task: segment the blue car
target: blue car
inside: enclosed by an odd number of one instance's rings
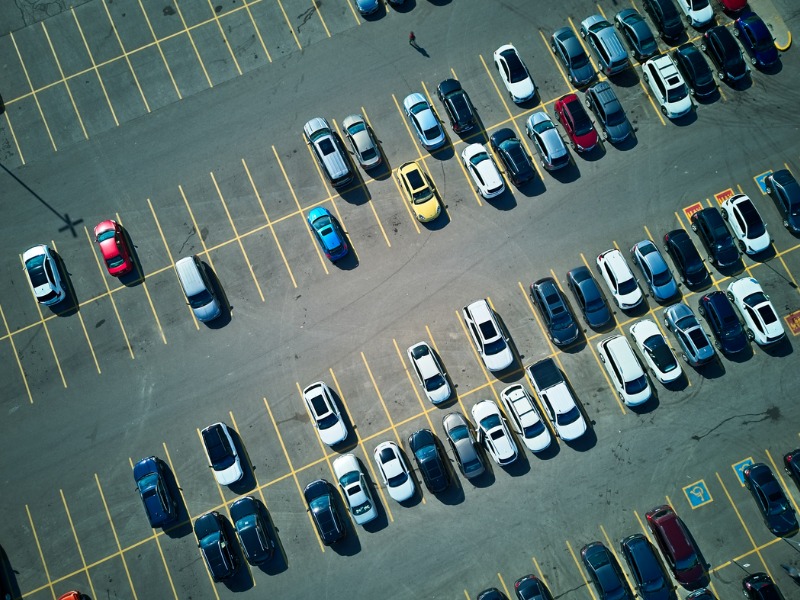
[[[328,210],[322,207],[317,207],[310,211],[307,218],[309,225],[323,252],[327,258],[334,262],[346,256],[349,249],[344,234],[335,218],[331,214]]]
[[[363,15],[369,15],[375,13],[378,9],[380,5],[379,0],[355,0],[360,14]]]
[[[177,504],[170,491],[165,479],[165,467],[163,461],[153,455],[138,461],[132,469],[138,492],[141,498],[151,526],[155,528],[167,526],[178,519]]]
[[[750,56],[751,64],[762,68],[767,68],[778,62],[779,55],[774,43],[772,35],[763,20],[755,12],[748,12],[743,14],[735,21],[733,33]]]

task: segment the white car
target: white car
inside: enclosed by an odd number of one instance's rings
[[[769,298],[764,292],[757,280],[751,277],[742,277],[729,284],[727,288],[727,295],[744,319],[748,338],[763,346],[772,344],[784,339],[785,333],[781,320]]]
[[[472,407],[471,412],[473,419],[477,426],[477,441],[484,444],[488,452],[496,463],[501,466],[509,465],[519,456],[516,444],[496,403],[491,400],[482,400]]]
[[[505,186],[503,178],[492,158],[483,145],[479,143],[475,143],[467,146],[462,152],[462,160],[474,183],[475,183],[477,190],[484,199],[492,199],[503,193]]]
[[[663,384],[674,382],[682,376],[682,369],[669,345],[655,322],[649,319],[643,319],[631,325],[629,332],[649,368],[655,377]]]
[[[324,382],[320,381],[307,386],[302,394],[313,424],[322,442],[330,446],[340,443],[347,438],[348,432],[329,388]]]
[[[624,310],[633,309],[643,301],[644,297],[630,268],[619,250],[612,248],[602,253],[597,257],[596,264],[612,295],[617,306]]]
[[[527,448],[533,452],[541,452],[550,446],[552,439],[549,429],[545,424],[532,398],[522,384],[514,384],[502,390],[500,397],[511,422],[511,427],[522,439]]]
[[[353,518],[357,524],[362,525],[377,518],[377,511],[358,460],[353,454],[345,454],[335,459],[332,464],[335,476],[346,500]]]
[[[707,24],[713,19],[714,15],[713,9],[710,4],[710,0],[676,0],[679,6],[686,16],[691,25],[696,28],[700,28]]]
[[[398,502],[402,502],[412,497],[416,491],[414,481],[399,449],[396,443],[387,440],[378,445],[374,451],[374,458],[383,481],[390,496]]]
[[[225,423],[217,422],[201,430],[201,436],[209,465],[213,469],[216,480],[221,485],[229,485],[242,479],[243,473],[238,453],[228,427]]]
[[[652,392],[646,375],[626,338],[621,335],[617,334],[603,339],[597,345],[599,356],[620,399],[628,406],[633,407],[643,404],[651,398]]]
[[[421,144],[428,150],[434,150],[445,144],[446,138],[444,131],[439,120],[430,104],[425,97],[420,93],[412,93],[405,98],[403,102],[404,109]]]
[[[56,304],[66,298],[66,291],[55,258],[47,245],[42,244],[27,249],[23,254],[24,270],[27,276],[30,287],[37,301],[48,306]]]
[[[521,59],[515,47],[511,44],[500,46],[493,54],[494,62],[502,80],[513,102],[522,103],[533,98],[536,92],[536,88],[527,68]]]
[[[737,194],[722,203],[720,208],[723,217],[728,223],[734,235],[739,242],[740,249],[748,255],[758,254],[769,248],[771,241],[766,224],[760,215],[751,199],[746,194]]]
[[[507,340],[496,319],[494,312],[484,298],[473,302],[462,309],[462,314],[471,337],[482,360],[489,371],[496,372],[507,368],[514,362],[514,357]]]
[[[433,404],[439,404],[446,401],[451,395],[451,390],[444,371],[436,356],[428,344],[424,342],[418,342],[407,349],[407,355],[419,382],[423,389],[428,400]]]
[[[691,111],[693,106],[688,87],[670,55],[662,54],[648,60],[643,64],[643,76],[660,107],[663,114],[672,120],[685,115]]]

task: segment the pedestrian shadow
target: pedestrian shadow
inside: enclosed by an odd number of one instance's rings
[[[415,42],[412,42],[411,45],[416,51],[422,55],[427,58],[430,58],[430,56],[424,48],[420,46]]]

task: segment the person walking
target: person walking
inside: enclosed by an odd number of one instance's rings
[[[413,31],[412,30],[409,34],[409,44],[412,46],[416,47],[416,37]]]

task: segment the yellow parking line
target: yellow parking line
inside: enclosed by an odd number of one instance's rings
[[[277,0],[277,2],[283,15],[287,25],[288,26],[297,45],[298,49],[302,50],[302,47],[300,43],[293,27],[283,6],[281,0]]]
[[[68,520],[78,551],[78,553],[92,593],[92,597],[95,599],[96,595],[93,584],[82,550],[67,503],[62,488],[59,491]]]
[[[319,436],[315,427],[314,435],[319,445],[323,458],[327,464],[334,480],[337,480],[330,460],[331,456]],[[296,386],[301,403],[308,414],[308,408],[304,399],[302,389],[298,381],[296,382]],[[311,418],[310,413],[308,418]]]
[[[213,260],[207,247],[200,228],[195,218],[181,184],[179,184],[178,189],[186,207],[192,222],[196,234],[203,248],[203,253],[207,259],[211,267],[216,274],[216,268],[214,265]]]
[[[590,62],[598,77],[598,81],[601,81],[605,79],[605,77],[598,67],[593,56],[580,33],[578,28],[570,17],[568,17],[568,21],[576,36],[578,40],[582,46]]]
[[[476,361],[484,376],[488,385],[486,387],[490,388],[498,404],[499,404],[499,398],[494,385],[496,382],[492,381],[486,368],[482,360],[468,331],[462,315],[457,310],[455,313],[460,324],[469,346]]]
[[[402,202],[418,234],[422,233],[417,223],[417,220],[414,216],[410,208],[409,203],[406,198],[398,182],[394,172],[393,171],[391,178],[395,185]]]
[[[263,39],[262,35],[257,25],[250,9],[250,4],[247,0],[243,0],[243,4],[246,11],[247,12],[255,31],[263,50],[265,53],[270,63],[272,63],[272,59],[270,54]],[[251,4],[254,4],[261,0],[256,0]]]
[[[98,476],[95,472],[95,480],[112,531],[128,579],[130,587],[134,597],[134,600],[139,600],[135,590],[127,563],[112,519],[110,513]]]
[[[549,587],[546,580],[542,570],[538,562],[535,557],[532,557],[532,562],[536,570],[537,574],[539,578],[545,585]]]
[[[75,12],[74,7],[70,7],[70,11],[73,17],[79,32],[93,68],[98,80],[116,126],[119,126],[119,122],[109,97],[98,68],[85,36],[82,28]]]
[[[512,596],[501,574],[498,571],[497,575],[503,589],[505,591],[506,597],[510,598]]]
[[[2,306],[0,306],[0,316],[2,319],[7,335],[5,336],[10,342],[14,356],[18,366],[29,399],[29,403],[33,404],[32,394],[27,379],[27,377],[21,363],[18,352],[8,325]]]
[[[403,366],[409,382],[419,403],[423,413],[427,420],[431,431],[435,431],[432,422],[420,395],[419,393],[418,386],[413,379],[404,359],[397,342],[393,337],[393,343],[400,361]]]
[[[317,4],[316,0],[312,0],[312,3],[316,12],[319,16],[322,24],[328,37],[331,38],[331,34],[319,9],[319,5]]]
[[[570,93],[574,93],[576,91],[570,82],[559,60],[552,51],[550,44],[544,34],[540,29],[539,32],[541,38],[547,49],[548,53],[553,60],[557,67]]]
[[[147,112],[150,113],[151,111],[135,71],[132,66],[128,53],[125,48],[119,35],[117,27],[114,22],[106,3],[103,1],[102,5],[104,8],[108,18],[111,29],[114,33],[122,53],[128,66],[134,81],[139,92]]]
[[[23,59],[17,45],[13,32],[10,32],[10,38],[13,44],[21,66],[31,92],[46,130],[54,151],[57,151],[57,147],[54,140],[46,118],[44,114],[35,91]]]
[[[430,340],[434,350],[439,356],[441,358],[441,354],[429,327],[425,325],[426,332]],[[460,394],[454,391],[455,395],[456,394],[458,401],[463,413],[465,414],[467,413],[466,408],[461,398],[462,395],[468,395],[466,394]],[[490,385],[489,383],[485,385]]]
[[[9,116],[9,111],[5,109],[4,114],[8,127],[15,145],[18,156],[19,155],[22,165],[26,164],[22,153]]]
[[[569,541],[566,539],[566,544],[569,552],[577,568],[586,587],[589,591],[593,599],[597,600],[595,593],[586,577],[579,561]]]
[[[380,391],[363,351],[361,351],[360,354],[365,367],[374,389],[383,408],[392,429],[395,435],[398,445],[402,446],[402,441],[389,412],[386,404]]]
[[[175,79],[163,51],[161,44],[161,40],[159,40],[153,28],[150,20],[144,8],[141,0],[137,0],[143,15],[154,41],[153,42],[158,50],[179,100],[182,99],[182,95],[178,87]]]
[[[674,213],[678,222],[679,222],[680,227],[685,231],[687,231],[687,230],[683,222],[683,221],[676,211]]]
[[[187,25],[177,0],[174,0],[174,4],[183,27],[181,33],[185,31],[186,34],[197,58],[205,77],[209,87],[213,87],[213,84],[201,57],[192,35],[190,29]]]
[[[52,43],[44,21],[41,21],[40,23],[52,53],[61,77],[64,82],[68,95],[81,128],[85,139],[88,139],[88,135],[82,119],[72,94],[69,82],[66,78],[60,62],[58,58]]]
[[[599,12],[604,19],[608,20],[602,8],[599,3],[595,5],[597,6]]]
[[[788,490],[788,487],[782,473],[783,469],[778,467],[769,450],[765,449],[765,452],[773,468],[773,472],[777,475],[784,490]],[[791,493],[787,493],[787,495],[790,499],[795,508],[795,512],[800,512],[800,508]]]
[[[649,240],[655,244],[656,244],[655,239],[652,235],[650,231],[646,225],[643,226]]]
[[[212,4],[210,0],[208,0],[208,4],[223,40],[224,45],[228,48],[231,57],[239,75],[242,75],[242,71],[231,45],[225,34],[217,12]]]
[[[360,20],[352,3],[351,0],[347,0],[348,7],[349,7],[353,15],[357,25],[361,25],[361,20]]]
[[[29,506],[25,503],[25,508],[31,529],[40,558],[44,569],[47,582],[47,585],[42,587],[49,587],[53,600],[57,600],[48,568],[44,557],[35,526],[33,522]]]

